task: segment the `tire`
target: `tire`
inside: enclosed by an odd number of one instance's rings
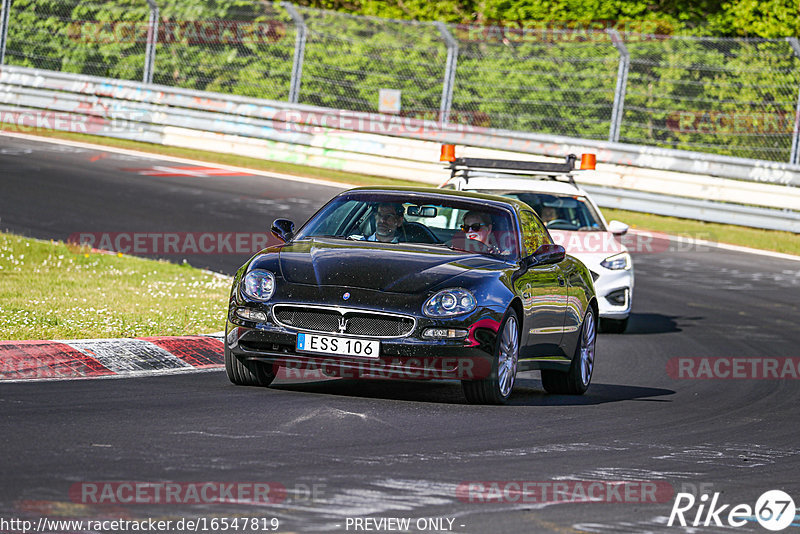
[[[231,382],[236,385],[257,386],[265,387],[270,385],[276,376],[274,366],[262,362],[242,360],[235,356],[229,349],[226,342],[224,349],[226,374]]]
[[[582,395],[588,388],[592,377],[594,364],[597,328],[594,310],[590,307],[584,318],[578,343],[570,367],[568,371],[542,370],[541,375],[543,387],[548,393],[557,394]]]
[[[502,321],[496,343],[490,376],[484,379],[478,380],[462,381],[462,390],[467,401],[472,404],[505,404],[511,396],[516,375],[520,344],[519,323],[517,315],[513,310],[509,310]]]
[[[628,325],[629,317],[625,317],[627,318],[619,320],[611,319],[600,319],[600,331],[606,333],[614,333],[619,334],[624,333]]]

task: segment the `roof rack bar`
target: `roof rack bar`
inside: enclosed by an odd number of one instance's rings
[[[480,158],[456,158],[450,165],[450,169],[461,167],[506,170],[516,170],[561,173],[569,173],[573,171],[577,158],[573,153],[566,157],[565,163],[533,162],[527,161],[507,160]]]

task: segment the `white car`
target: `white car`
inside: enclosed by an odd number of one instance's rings
[[[521,200],[533,208],[549,230],[554,242],[565,247],[568,253],[582,261],[591,270],[599,305],[600,327],[602,331],[620,333],[625,331],[631,311],[634,285],[634,276],[631,255],[621,239],[630,227],[619,221],[606,221],[597,206],[583,189],[576,184],[571,173],[576,158],[571,157],[563,164],[469,158],[452,158],[450,162],[451,176],[441,187],[451,189],[501,195]]]

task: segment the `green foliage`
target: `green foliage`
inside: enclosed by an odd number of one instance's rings
[[[500,24],[514,27],[527,26],[540,22],[548,22],[551,26],[584,25],[594,22],[653,22],[658,30],[654,33],[711,35],[732,37],[745,36],[772,38],[800,36],[800,8],[795,0],[738,0],[727,2],[716,0],[445,0],[434,2],[423,0],[299,0],[300,5],[349,13],[399,19],[430,21],[437,20],[458,24]]]
[[[765,38],[800,37],[800,6],[796,0],[735,0],[737,1],[723,4],[724,12],[717,20],[718,31],[729,35],[744,36],[755,36]]]
[[[794,113],[800,81],[797,71],[799,63],[787,42],[767,41],[688,39],[645,42],[629,45],[632,59],[621,140],[633,143],[667,146],[674,148],[706,151],[751,158],[786,161],[789,155]]]
[[[476,126],[600,139],[608,137],[620,56],[604,29],[613,27],[622,33],[632,57],[620,139],[626,142],[787,161],[799,83],[800,62],[785,41],[706,39],[699,35],[780,37],[800,34],[797,0],[740,0],[728,3],[709,0],[450,0],[432,3],[420,0],[314,0],[304,4],[335,9],[339,12],[300,7],[308,30],[299,100],[303,104],[362,111],[377,111],[380,88],[401,89],[403,114],[436,120],[442,96],[447,49],[438,28],[430,23],[388,19],[446,20],[459,45],[451,120]],[[159,0],[160,27],[153,80],[158,84],[278,100],[288,99],[296,35],[295,25],[283,7],[268,1]],[[118,0],[92,3],[75,0],[14,0],[11,16],[7,58],[10,64],[133,80],[142,79],[149,13],[145,0]],[[688,35],[669,39],[653,37],[653,33]]]

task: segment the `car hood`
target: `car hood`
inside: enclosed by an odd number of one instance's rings
[[[627,247],[612,232],[592,231],[581,231],[549,230],[554,242],[565,247],[567,253],[579,259],[589,268],[594,269],[605,259],[616,254],[628,251]]]
[[[404,244],[389,244],[370,242],[357,242],[316,238],[296,242],[282,247],[279,253],[279,265],[281,274],[287,282],[323,286],[341,286],[402,293],[417,293],[431,289],[448,280],[475,269],[499,269],[504,262],[485,256],[468,253],[462,253],[438,248]]]

